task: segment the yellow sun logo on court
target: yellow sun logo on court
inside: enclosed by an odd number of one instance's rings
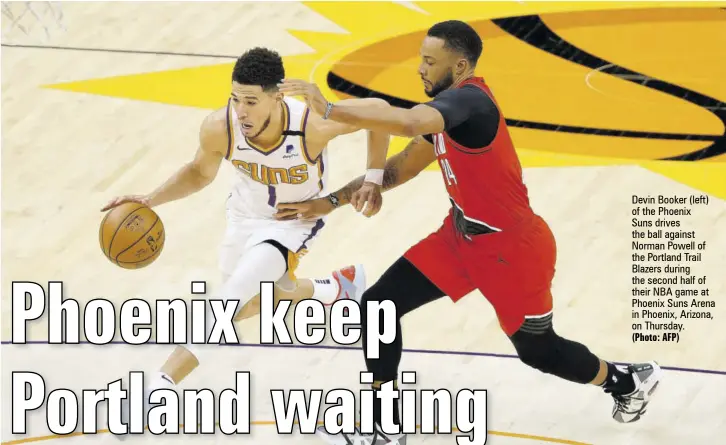
[[[285,57],[286,76],[305,78],[317,83],[329,99],[353,97],[383,97],[395,106],[409,107],[428,100],[418,75],[419,47],[430,25],[448,19],[467,20],[484,39],[484,49],[476,74],[485,78],[503,111],[524,167],[639,165],[726,200],[726,82],[726,59],[720,56],[726,44],[726,2],[611,3],[571,2],[313,2],[305,5],[344,28],[346,33],[288,30],[291,34],[315,49],[316,53]],[[226,100],[232,64],[227,64],[52,85],[56,88],[216,109]],[[393,138],[391,155],[405,147],[406,139]]]

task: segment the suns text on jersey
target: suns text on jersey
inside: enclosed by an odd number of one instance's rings
[[[289,184],[294,185],[305,183],[309,178],[308,167],[305,163],[288,168],[273,168],[260,164],[238,160],[233,160],[232,163],[237,169],[243,172],[255,181],[267,185]]]

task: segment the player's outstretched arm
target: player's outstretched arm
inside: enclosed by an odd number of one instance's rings
[[[436,159],[432,144],[422,137],[415,137],[404,150],[388,159],[385,165],[382,187],[384,191],[390,190],[410,180],[422,171]],[[298,219],[314,219],[328,214],[336,208],[328,197],[298,203],[284,203],[278,204],[276,218],[281,220]],[[335,197],[340,206],[352,204],[360,211],[356,198],[356,194],[365,180],[365,176],[360,176],[339,190],[331,194]]]
[[[200,133],[200,144],[194,158],[182,167],[164,183],[155,190],[147,195],[128,195],[111,200],[101,211],[105,211],[126,202],[138,202],[153,207],[186,197],[201,190],[212,182],[217,175],[221,162],[225,155],[228,142],[226,130],[225,110],[221,110],[221,120],[219,110],[207,116],[201,126]]]
[[[398,136],[413,137],[420,135],[439,133],[445,130],[446,123],[441,112],[435,108],[428,105],[421,104],[409,109],[393,107],[381,107],[375,103],[367,104],[356,103],[352,101],[329,102],[315,84],[297,79],[286,79],[278,86],[285,95],[303,96],[310,107],[326,119],[357,127]]]
[[[356,132],[366,128],[352,124],[326,119],[314,109],[309,119],[308,128],[312,130],[306,134],[306,141],[310,156],[314,159],[328,144],[332,140],[339,136]],[[391,135],[383,131],[368,129],[368,168],[382,169],[385,164]],[[376,98],[361,98],[359,99],[345,99],[337,102],[353,108],[368,108],[380,110],[391,106],[384,100]]]
[[[391,106],[385,109],[376,109],[369,107],[352,107],[347,104],[337,102],[330,105],[329,119],[362,127],[367,129],[385,132],[394,135],[408,137],[413,137],[421,135],[443,132],[445,127],[444,119],[439,111],[427,105],[418,105],[410,109],[399,108]]]

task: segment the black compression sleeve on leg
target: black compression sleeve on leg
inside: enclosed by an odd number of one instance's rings
[[[378,359],[366,359],[367,369],[373,373],[375,380],[384,382],[396,379],[402,352],[402,344],[400,318],[411,311],[446,295],[439,289],[409,261],[402,257],[397,260],[381,277],[378,281],[363,294],[361,305],[362,313],[366,314],[366,304],[370,301],[379,301],[392,300],[397,310],[397,330],[394,342],[380,345]],[[361,318],[363,347],[367,348],[367,334],[368,324],[364,314]],[[381,313],[381,326],[383,314]]]
[[[544,331],[536,333],[519,330],[510,338],[522,362],[542,372],[554,375],[569,381],[584,384],[591,382],[597,375],[600,365],[600,360],[585,345],[563,338],[556,334],[551,326]]]
[[[395,304],[397,315],[395,340],[390,344],[379,344],[379,359],[370,359],[366,357],[367,370],[373,373],[374,381],[380,384],[397,380],[398,368],[402,354],[402,346],[401,317],[415,309],[444,296],[444,293],[440,290],[405,258],[400,258],[382,275],[380,279],[363,294],[361,308],[363,313],[361,320],[363,348],[367,348],[367,335],[368,323],[365,315],[367,311],[366,306],[368,302],[390,300]],[[373,421],[380,425],[381,421],[381,400],[375,396],[373,410]],[[399,424],[398,404],[393,405],[393,424]],[[378,325],[383,323],[383,313]]]

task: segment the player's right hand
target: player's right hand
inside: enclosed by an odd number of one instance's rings
[[[131,202],[135,202],[144,205],[149,206],[150,198],[145,195],[128,195],[114,198],[107,203],[100,211],[104,212],[125,203]]]

